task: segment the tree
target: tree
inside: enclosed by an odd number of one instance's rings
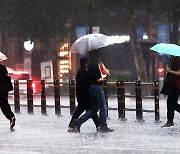
[[[137,26],[138,12],[144,9],[146,9],[145,8],[149,2],[147,2],[143,0],[138,1],[138,4],[136,1],[132,0],[123,0],[117,1],[115,0],[110,2],[107,0],[106,3],[107,7],[112,6],[112,8],[116,8],[113,10],[120,10],[122,14],[123,12],[124,18],[121,18],[126,26],[127,28],[127,32],[129,33],[131,40],[130,38],[131,46],[135,62],[136,69],[138,77],[139,80],[143,81],[147,81],[148,78],[147,77],[146,68],[139,42],[137,38],[136,29]]]
[[[108,18],[109,14],[111,14],[115,13],[116,15],[116,23],[112,23],[114,24],[121,25],[128,27],[123,29],[126,30],[126,33],[129,33],[131,38],[131,45],[135,62],[138,79],[142,81],[146,81],[148,80],[146,70],[146,66],[144,61],[143,56],[139,43],[137,39],[136,30],[138,16],[139,11],[147,9],[148,6],[149,8],[149,2],[145,1],[146,0],[141,0],[137,2],[133,0],[114,0],[110,1],[108,0],[90,1],[86,0],[82,0],[78,2],[80,3],[85,2],[83,3],[87,5],[86,6],[90,7],[91,12],[97,16],[93,17],[93,22],[97,20],[95,19],[100,16],[104,18],[103,19],[99,18],[99,21],[102,21],[103,23],[98,22],[98,25],[104,25],[101,27],[103,27],[109,22],[105,20]],[[119,15],[121,16],[121,20],[118,19]],[[92,26],[92,23],[88,24]],[[93,12],[92,10],[93,7]]]
[[[125,26],[126,28],[126,35],[127,33],[131,36],[130,37],[131,48],[135,62],[135,66],[138,78],[138,80],[140,80],[144,82],[147,82],[148,81],[147,72],[145,61],[143,57],[143,54],[141,49],[140,44],[137,38],[137,34],[136,32],[138,21],[139,20],[140,22],[140,18],[139,15],[142,15],[138,12],[146,11],[150,9],[152,4],[148,2],[150,1],[140,0],[138,2],[133,0],[113,0],[111,1],[107,0],[103,0],[105,1],[100,1],[100,6],[104,6],[105,7],[101,7],[106,11],[110,13],[108,14],[115,14],[119,16],[121,16],[121,20],[116,20],[117,24],[120,24]],[[149,92],[150,92],[148,87],[146,87],[145,86],[144,93],[149,94]]]
[[[179,44],[179,34],[178,30],[179,26],[180,10],[180,1],[178,0],[172,0],[174,1],[168,0],[157,0],[159,1],[154,1],[154,8],[152,13],[153,13],[156,20],[157,21],[163,21],[169,23],[170,27],[170,42],[172,43]]]

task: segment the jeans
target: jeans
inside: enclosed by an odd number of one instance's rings
[[[99,111],[100,111],[100,115],[99,113],[101,125],[103,127],[107,127],[106,116],[106,107],[105,94],[103,89],[101,85],[91,85],[90,90],[89,88],[89,93],[92,103],[91,108],[83,115],[78,119],[77,118],[77,122],[81,125],[82,124],[94,115]]]
[[[81,115],[86,109],[86,111],[90,109],[91,107],[91,103],[89,99],[85,99],[85,100],[78,102],[78,105],[73,115],[69,124],[69,128],[70,127],[74,128],[74,122],[73,124],[74,119],[80,118],[78,117]],[[96,126],[97,127],[95,128],[100,127],[100,120],[97,114],[97,113],[95,114],[91,117],[93,120]]]

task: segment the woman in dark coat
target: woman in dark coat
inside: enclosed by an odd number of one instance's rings
[[[16,121],[14,113],[12,112],[10,106],[8,102],[8,92],[14,89],[13,88],[11,81],[11,77],[9,75],[8,77],[8,72],[5,66],[1,64],[0,65],[0,106],[2,111],[6,118],[10,120],[10,127],[12,130],[15,125],[15,119]]]
[[[173,121],[175,113],[175,111],[179,112],[180,114],[180,105],[178,104],[178,100],[180,92],[180,57],[174,57],[171,62],[170,67],[167,71],[168,71],[165,81],[165,83],[164,87],[161,91],[161,94],[168,95],[167,102],[167,123],[163,126],[161,127],[167,127],[174,126],[174,122]]]

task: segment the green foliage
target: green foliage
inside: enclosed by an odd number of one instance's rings
[[[141,19],[143,13],[141,12],[139,17],[138,16],[138,12],[143,10],[151,12],[155,14],[156,19],[161,19],[157,17],[167,17],[167,13],[170,9],[173,13],[174,11],[179,17],[180,7],[180,0],[151,0],[153,1],[141,0],[136,1],[134,0],[30,0],[0,0],[0,27],[4,33],[10,36],[21,37],[25,39],[30,38],[34,39],[36,38],[41,39],[63,37],[67,34],[67,29],[65,26],[66,22],[71,19],[73,26],[78,25],[89,25],[89,11],[92,11],[91,21],[93,25],[101,25],[102,29],[106,26],[113,26],[124,25],[128,26],[132,16],[135,16],[139,18],[137,21]]]
[[[11,0],[3,1],[1,0],[0,2],[1,17],[0,15],[1,22],[0,24],[3,29],[4,30],[10,35],[15,36],[19,36],[25,38],[33,38],[31,39],[40,38],[55,38],[61,36],[63,36],[66,32],[65,24],[67,21],[71,16],[70,9],[71,11],[71,4],[69,0],[52,0],[54,1],[46,0],[33,0],[29,1],[21,0]]]

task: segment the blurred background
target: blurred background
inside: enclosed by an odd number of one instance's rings
[[[73,42],[81,36],[91,33],[101,33],[112,37],[114,44],[99,50],[101,54],[104,63],[111,73],[110,81],[122,80],[133,81],[139,79],[143,81],[151,81],[163,79],[166,71],[165,70],[169,62],[169,56],[165,55],[160,55],[148,49],[157,43],[172,43],[179,44],[179,39],[180,29],[179,25],[180,13],[180,0],[153,0],[149,1],[143,0],[71,0],[33,0],[29,1],[21,0],[0,0],[0,51],[4,53],[8,58],[3,63],[8,67],[16,71],[26,71],[31,76],[33,80],[39,80],[44,79],[49,82],[58,79],[62,82],[68,82],[72,79],[75,79],[76,72],[79,67],[79,59],[80,55],[70,52],[69,50]],[[91,57],[96,56],[96,52]]]

